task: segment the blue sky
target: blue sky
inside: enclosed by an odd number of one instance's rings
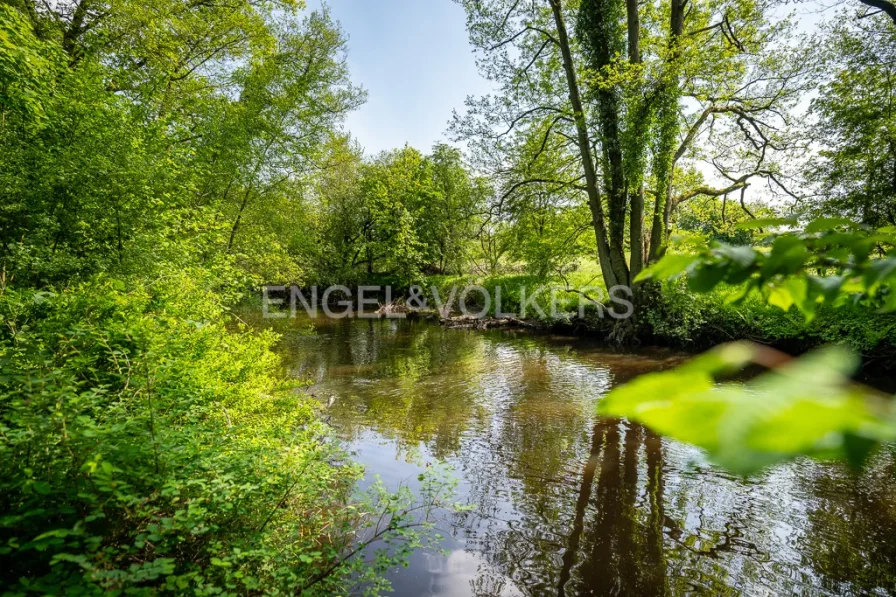
[[[331,11],[349,37],[349,63],[353,82],[362,85],[368,92],[368,102],[347,119],[347,127],[369,154],[409,144],[425,152],[437,141],[446,141],[445,133],[453,108],[461,111],[466,95],[481,95],[490,91],[490,84],[478,75],[465,28],[465,17],[463,8],[450,0],[328,0]],[[320,0],[307,0],[308,8],[320,7]]]
[[[309,9],[317,8],[325,1],[349,38],[348,60],[353,82],[368,90],[368,102],[347,118],[346,127],[370,155],[407,144],[427,152],[436,141],[447,141],[445,133],[453,108],[462,112],[466,95],[480,96],[491,91],[491,85],[478,74],[466,32],[464,10],[452,0],[306,0]],[[811,30],[820,17],[824,2],[810,2],[796,6],[801,30]],[[794,9],[788,5],[782,8],[782,14]]]

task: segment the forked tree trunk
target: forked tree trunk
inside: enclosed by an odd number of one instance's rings
[[[607,237],[607,226],[597,180],[595,165],[591,150],[586,118],[580,94],[567,32],[562,12],[561,0],[549,0],[555,23],[557,37],[556,42],[560,49],[568,88],[568,97],[573,110],[577,135],[576,139],[585,176],[586,186],[595,234],[597,243],[599,262],[606,287],[610,288],[617,285],[629,283],[629,275],[623,254],[619,254],[618,247],[611,247]]]
[[[632,284],[644,266],[644,195],[643,174],[640,173],[642,180],[637,183],[637,188],[629,189],[629,205],[630,209],[629,218],[630,224],[629,241],[631,254],[629,267]],[[626,0],[628,55],[630,64],[641,64],[640,43],[640,22],[638,10],[638,0]]]
[[[670,51],[666,67],[670,72],[666,73],[667,80],[661,87],[660,94],[662,98],[659,109],[660,138],[655,165],[657,176],[657,184],[649,253],[649,261],[654,261],[662,255],[667,241],[672,207],[671,194],[674,171],[674,155],[678,132],[678,101],[680,92],[676,72],[676,63],[680,54],[679,43],[683,32],[685,12],[685,8],[689,0],[672,0],[671,8],[669,38],[668,42]]]
[[[232,226],[227,247],[227,253],[231,252],[233,247],[234,243],[241,221],[242,216],[248,202],[251,192],[251,187],[247,187],[236,218]]]

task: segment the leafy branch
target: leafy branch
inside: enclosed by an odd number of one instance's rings
[[[858,357],[845,346],[830,346],[795,359],[768,347],[745,342],[722,345],[673,370],[643,376],[609,393],[598,406],[599,414],[636,420],[663,434],[702,447],[713,461],[739,474],[752,474],[767,466],[801,456],[847,459],[853,466],[861,466],[879,443],[896,440],[896,401],[850,380],[860,364]],[[896,227],[873,230],[843,219],[823,218],[809,223],[802,231],[794,230],[795,220],[775,219],[746,221],[740,227],[768,227],[783,230],[769,235],[759,247],[737,246],[720,243],[696,249],[679,240],[679,252],[671,252],[638,275],[638,280],[668,281],[685,275],[691,291],[706,293],[725,283],[740,288],[730,302],[742,301],[750,293],[760,293],[770,305],[786,310],[796,306],[810,322],[821,306],[837,307],[856,302],[885,311],[896,310],[896,297],[892,291],[896,278]],[[747,383],[718,383],[749,365],[758,365],[768,370]]]

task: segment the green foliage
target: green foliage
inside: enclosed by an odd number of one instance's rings
[[[749,213],[735,201],[728,198],[706,197],[693,199],[678,205],[675,215],[675,224],[682,234],[698,234],[713,240],[733,245],[749,245],[759,238],[755,228],[746,228],[739,225],[755,218],[766,218],[775,217],[774,211],[762,205],[748,205]]]
[[[371,276],[377,274],[394,275],[399,287],[406,288],[424,273],[456,273],[464,270],[469,263],[470,247],[478,228],[477,214],[489,190],[484,180],[472,176],[463,163],[459,150],[443,145],[436,145],[429,157],[410,147],[384,153],[365,162],[356,148],[342,141],[331,147],[334,172],[324,176],[318,187],[319,230],[321,250],[318,256],[318,274],[325,282],[354,282],[372,283]]]
[[[845,304],[837,307],[819,306],[808,324],[805,317],[796,307],[786,311],[767,303],[760,292],[740,299],[740,289],[722,284],[709,293],[696,293],[690,290],[686,279],[682,278],[663,285],[637,313],[643,339],[648,342],[691,349],[707,349],[719,343],[739,339],[754,339],[793,353],[799,353],[826,344],[835,343],[844,345],[876,362],[880,367],[887,368],[887,363],[896,353],[896,313],[881,313],[860,304]]]
[[[500,311],[504,316],[508,314],[544,323],[568,323],[579,313],[580,307],[589,313],[596,310],[595,304],[579,293],[583,292],[605,305],[608,301],[606,290],[601,286],[600,273],[595,264],[584,263],[577,271],[563,271],[561,275],[544,276],[526,273],[516,274],[445,276],[428,276],[419,284],[429,307],[436,308],[436,292],[439,300],[450,310],[458,310],[464,288],[479,286],[488,294],[490,300],[483,316],[496,317]],[[467,308],[475,312],[485,307],[481,291],[471,289],[466,298]],[[605,308],[601,313],[606,317]]]
[[[379,583],[376,576],[422,540],[412,527],[427,523],[421,510],[437,506],[450,490],[447,477],[426,478],[421,499],[405,491],[392,495],[376,487],[367,500],[352,497],[361,470],[348,462],[316,417],[312,402],[275,377],[279,361],[271,350],[274,333],[253,333],[241,325],[225,328],[221,303],[198,283],[196,272],[173,273],[150,284],[108,278],[57,292],[6,289],[0,296],[2,318],[0,397],[0,503],[0,556],[3,584],[14,593],[95,594],[112,591],[139,594],[160,592],[292,594],[305,587],[309,594],[329,594],[353,583]],[[396,549],[347,560],[361,545],[368,518],[381,520],[367,541],[396,542]]]
[[[476,235],[476,242],[471,252],[472,269],[479,273],[487,275],[496,275],[502,272],[508,264],[508,257],[514,248],[517,235],[512,222],[504,221],[487,220],[482,222]]]
[[[855,467],[861,465],[877,443],[896,440],[896,412],[889,401],[871,397],[863,390],[851,384],[849,378],[858,363],[849,351],[835,347],[823,349],[794,361],[759,345],[736,343],[719,347],[672,371],[643,376],[608,394],[598,406],[601,414],[638,420],[659,432],[704,448],[714,462],[740,474],[749,474],[771,464],[805,455],[822,458],[835,457],[847,458]],[[735,372],[753,362],[776,368],[748,382],[715,383],[715,378]]]
[[[344,35],[325,9],[307,12],[298,1],[175,2],[171,0],[128,0],[111,4],[26,2],[0,4],[0,382],[0,584],[12,594],[328,594],[385,589],[382,573],[423,541],[430,514],[450,492],[449,478],[439,472],[421,480],[422,490],[416,498],[406,487],[390,494],[377,484],[368,495],[356,495],[361,472],[333,442],[310,400],[281,380],[273,333],[255,334],[229,315],[227,306],[265,282],[301,282],[314,274],[318,214],[309,205],[317,171],[342,138],[342,118],[365,97],[348,79]],[[402,233],[411,236],[417,221],[400,220]]]
[[[859,362],[847,346],[833,346],[794,360],[769,348],[748,344],[731,344],[716,349],[672,371],[644,376],[609,394],[598,407],[603,414],[628,417],[646,424],[660,432],[704,448],[715,462],[746,475],[774,463],[801,455],[848,458],[853,465],[862,465],[874,445],[896,439],[896,415],[891,402],[849,381]],[[893,321],[872,316],[871,305],[883,305],[883,311],[892,311],[893,255],[872,257],[895,245],[892,229],[868,230],[842,219],[823,218],[809,223],[804,231],[770,234],[763,247],[733,246],[719,243],[684,254],[672,252],[641,274],[642,279],[673,280],[687,274],[687,286],[696,293],[710,293],[725,282],[734,289],[726,302],[731,309],[746,302],[751,291],[761,292],[762,300],[786,314],[793,305],[810,323],[820,312],[834,315],[822,325],[822,340],[843,343],[848,337],[859,344],[892,341]],[[729,375],[754,362],[772,370],[746,383],[714,384],[715,377]],[[794,225],[793,221],[769,220],[748,223],[752,228]],[[848,327],[850,309],[861,312],[857,329]]]
[[[24,16],[7,4],[0,4],[0,67],[0,113],[5,119],[7,111],[18,112],[26,122],[35,120],[40,121],[45,115],[43,103],[52,90],[54,72],[59,66],[61,55],[52,48],[44,47],[35,36],[30,24]]]
[[[754,180],[765,179],[776,192],[783,188],[786,158],[801,149],[790,134],[789,111],[805,88],[813,55],[787,37],[792,25],[769,4],[735,0],[724,0],[695,4],[683,1],[627,3],[616,0],[585,0],[517,4],[503,0],[460,0],[466,11],[470,42],[481,56],[477,63],[483,76],[494,83],[494,94],[468,99],[466,114],[455,116],[451,132],[467,142],[476,168],[491,173],[500,192],[492,203],[492,216],[499,221],[521,222],[530,212],[505,209],[514,201],[537,193],[559,213],[571,205],[587,207],[590,213],[575,224],[590,227],[597,244],[591,244],[591,256],[599,259],[605,287],[629,283],[648,261],[661,255],[672,228],[675,211],[695,197],[719,197],[746,190]],[[703,181],[699,161],[712,166],[721,185]],[[557,240],[529,235],[529,244],[556,249]],[[540,255],[531,271],[538,274],[546,260]]]
[[[559,270],[575,262],[577,258],[589,252],[591,239],[587,229],[581,222],[588,222],[587,206],[581,203],[557,208],[546,201],[546,205],[521,211],[516,218],[512,230],[515,242],[508,252],[508,257],[524,262],[529,273],[544,279],[553,275]]]
[[[896,235],[891,227],[870,232],[844,219],[821,218],[812,222],[801,232],[785,232],[769,234],[758,247],[736,246],[720,243],[688,253],[670,253],[640,274],[639,280],[676,278],[686,272],[689,289],[699,293],[709,292],[723,283],[739,287],[739,292],[730,298],[731,302],[740,302],[752,292],[760,291],[768,303],[786,311],[794,305],[810,322],[820,306],[840,306],[850,302],[880,306],[882,311],[896,310],[896,296],[889,290],[896,278],[896,256],[884,253],[896,247]],[[791,225],[793,221],[769,219],[753,221],[740,225],[754,227]]]
[[[702,344],[705,339],[701,336],[709,334],[712,338],[725,337],[732,322],[720,310],[722,303],[719,296],[703,296],[692,293],[680,281],[663,286],[660,292],[655,293],[649,305],[644,305],[637,315],[640,324],[644,326],[658,343],[687,347]],[[738,329],[741,321],[736,319],[733,322]],[[736,329],[735,333],[743,330]]]
[[[844,12],[819,41],[819,52],[826,57],[826,66],[832,73],[812,102],[812,112],[817,118],[812,135],[821,145],[819,156],[807,173],[807,182],[821,193],[823,200],[808,206],[808,210],[816,216],[837,213],[871,226],[893,225],[896,206],[896,112],[893,107],[893,90],[890,82],[896,74],[896,28],[886,15],[867,15],[863,18],[853,10]]]
[[[212,267],[224,260],[237,264],[246,274],[249,287],[265,281],[300,281],[309,266],[301,260],[303,233],[295,224],[303,212],[302,191],[325,145],[339,129],[343,116],[365,97],[348,80],[343,34],[325,10],[301,15],[297,3],[180,4],[162,0],[155,2],[123,2],[108,11],[93,10],[87,3],[68,29],[62,26],[70,16],[65,6],[38,5],[21,11],[2,5],[3,40],[17,49],[0,53],[1,110],[0,129],[0,266],[15,283],[40,285],[103,272],[123,275],[153,271],[159,263],[203,264]]]
[[[466,270],[470,262],[471,241],[480,233],[480,213],[491,190],[486,178],[474,176],[464,161],[461,153],[458,149],[439,143],[434,146],[431,154],[428,158],[432,165],[434,194],[422,207],[417,230],[425,248],[423,257],[426,268],[444,272],[458,273]]]

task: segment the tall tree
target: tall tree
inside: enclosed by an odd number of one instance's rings
[[[834,211],[871,226],[896,225],[896,89],[896,25],[883,15],[866,16],[848,10],[818,41],[820,51],[826,55],[829,78],[821,88],[812,105],[812,112],[816,117],[814,135],[821,153],[808,172],[808,177],[817,187],[823,200],[813,207],[824,216]]]
[[[313,13],[300,23],[289,23],[275,28],[276,47],[261,60],[252,63],[234,77],[240,86],[240,99],[232,109],[235,130],[228,131],[216,141],[228,147],[238,163],[222,163],[230,172],[222,173],[225,186],[232,189],[235,180],[239,195],[227,245],[231,251],[243,217],[251,202],[279,193],[284,186],[292,184],[317,170],[317,161],[328,140],[347,113],[360,105],[364,98],[363,92],[351,85],[345,60],[345,38],[326,12]]]
[[[473,175],[464,163],[461,151],[446,144],[437,143],[428,157],[432,170],[434,193],[431,199],[423,204],[420,215],[420,237],[428,240],[428,249],[424,255],[430,269],[443,273],[462,273],[467,265],[469,245],[477,230],[477,221],[491,190],[485,179]]]
[[[340,135],[343,117],[363,100],[365,94],[350,83],[345,58],[345,38],[326,10],[304,13],[300,2],[125,0],[111,4],[97,0],[46,2],[20,0],[15,6],[0,4],[2,34],[20,42],[11,60],[0,57],[0,171],[4,209],[0,213],[0,261],[17,276],[45,282],[103,270],[142,271],[166,260],[200,260],[207,266],[237,262],[268,280],[297,275],[289,248],[301,244],[286,229],[288,220],[300,220],[308,179],[320,169],[324,146]],[[285,266],[280,274],[267,267],[274,262]],[[33,82],[21,84],[27,66]]]
[[[504,185],[503,199],[529,185],[553,184],[556,188],[575,188],[586,194],[603,278],[608,286],[631,283],[645,263],[661,255],[670,232],[672,212],[679,203],[699,195],[720,196],[745,189],[753,177],[762,177],[781,189],[786,182],[773,157],[787,148],[787,110],[805,83],[801,76],[806,62],[798,49],[779,43],[788,30],[787,22],[769,23],[766,6],[738,0],[691,5],[689,0],[676,0],[641,3],[605,0],[521,2],[514,0],[460,0],[467,10],[470,38],[479,55],[481,73],[501,86],[496,96],[468,100],[467,114],[456,116],[451,128],[456,136],[467,140],[479,167],[489,168]],[[528,178],[523,160],[507,160],[522,147],[530,147],[530,162],[545,152],[559,152],[561,165],[551,177]],[[542,132],[542,143],[526,143],[535,129]],[[704,172],[722,183],[715,185],[704,182]]]

